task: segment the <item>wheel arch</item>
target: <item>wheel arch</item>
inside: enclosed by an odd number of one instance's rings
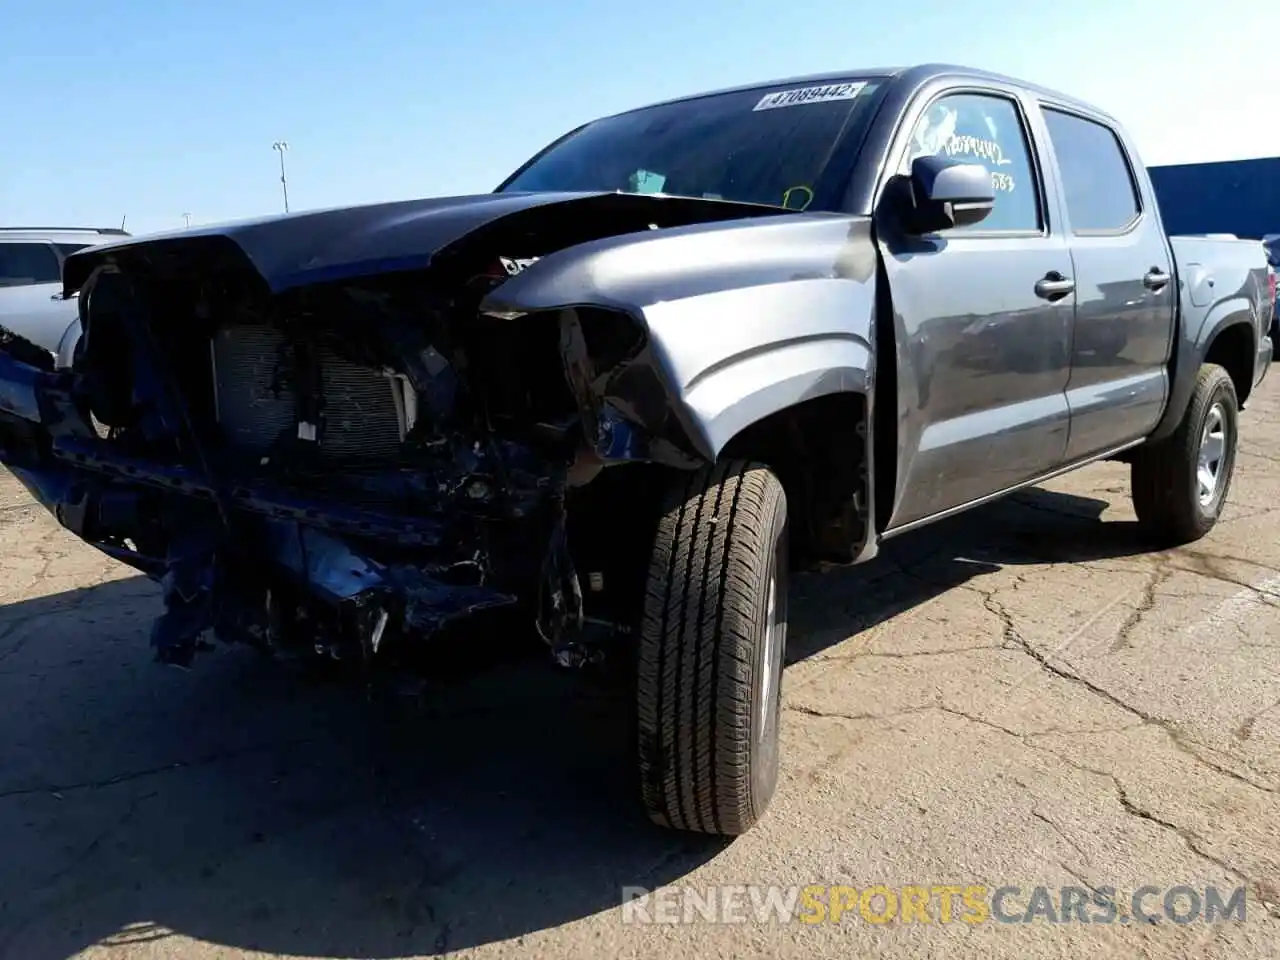
[[[870,467],[870,397],[866,391],[833,389],[813,395],[759,417],[737,431],[718,452],[720,459],[748,460],[763,463],[777,474],[786,494],[792,534],[793,563],[799,567],[819,562],[854,563],[874,535],[871,506],[874,501],[874,480]]]
[[[1257,334],[1251,321],[1233,314],[1215,329],[1207,342],[1203,362],[1221,365],[1231,378],[1237,395],[1238,409],[1243,409],[1252,391],[1257,347]]]
[[[1208,311],[1201,322],[1185,323],[1177,340],[1170,363],[1170,395],[1164,414],[1147,442],[1160,441],[1172,435],[1186,413],[1200,368],[1206,362],[1221,363],[1228,371],[1236,388],[1238,403],[1241,409],[1252,392],[1254,364],[1257,338],[1252,311],[1247,299],[1233,298]],[[1242,359],[1247,351],[1247,360]]]

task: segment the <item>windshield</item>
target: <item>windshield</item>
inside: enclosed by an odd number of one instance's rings
[[[499,189],[503,192],[542,191],[619,191],[631,193],[658,193],[780,206],[798,210],[822,206],[821,181],[840,145],[861,142],[879,81],[860,79],[831,83],[718,94],[646,108],[594,121],[549,147]]]

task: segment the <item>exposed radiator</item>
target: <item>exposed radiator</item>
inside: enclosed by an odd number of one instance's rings
[[[283,334],[268,326],[242,325],[221,328],[212,340],[212,370],[218,420],[230,445],[263,456],[281,436],[299,436],[299,407],[292,383],[292,354]],[[326,424],[318,438],[321,455],[340,461],[388,459],[394,455],[407,425],[406,383],[379,370],[353,364],[325,348],[318,353]]]

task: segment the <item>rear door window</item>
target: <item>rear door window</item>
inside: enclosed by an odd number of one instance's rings
[[[61,282],[61,272],[59,260],[50,244],[14,242],[0,244],[0,287],[10,287]]]
[[[1123,232],[1138,219],[1141,208],[1131,168],[1120,141],[1109,127],[1092,120],[1051,108],[1044,108],[1043,113],[1062,179],[1068,216],[1073,234]]]

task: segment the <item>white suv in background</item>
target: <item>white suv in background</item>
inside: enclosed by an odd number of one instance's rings
[[[71,252],[129,234],[122,229],[102,228],[72,228],[0,227],[0,325],[50,352],[64,362],[69,362],[69,352],[78,336],[79,319],[76,299],[63,299],[61,278],[63,261]]]

